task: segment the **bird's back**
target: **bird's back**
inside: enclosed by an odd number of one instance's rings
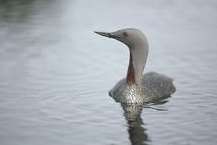
[[[154,72],[149,72],[144,74],[142,86],[144,87],[144,92],[145,96],[146,96],[153,99],[159,99],[163,98],[168,97],[173,94],[176,90],[176,89],[173,83],[173,79],[169,77],[162,74],[161,74]]]

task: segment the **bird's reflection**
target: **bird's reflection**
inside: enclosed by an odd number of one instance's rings
[[[143,105],[131,104],[121,104],[122,107],[124,111],[124,115],[128,124],[128,128],[129,138],[132,145],[148,145],[149,140],[148,133],[147,135],[146,130],[143,126],[143,121],[141,117],[141,114],[143,109]]]
[[[150,108],[159,111],[165,111],[165,109],[162,109],[157,107],[153,107],[153,105],[161,105],[167,102],[169,97],[165,97],[167,98],[161,98],[160,100],[156,100],[150,104],[126,104],[118,102],[119,103],[120,103],[124,112],[124,116],[128,124],[128,129],[129,139],[131,143],[131,145],[148,145],[152,142],[151,141],[147,133],[147,129],[144,126],[143,119],[142,121],[141,114],[144,108]],[[115,98],[114,100],[117,102],[117,101]]]

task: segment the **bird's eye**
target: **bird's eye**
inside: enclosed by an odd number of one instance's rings
[[[123,36],[128,37],[128,33],[127,32],[123,32]]]

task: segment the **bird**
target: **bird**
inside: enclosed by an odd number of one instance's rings
[[[143,32],[138,29],[134,28],[126,28],[111,32],[107,32],[93,31],[99,35],[117,40],[121,42],[126,45],[129,49],[129,63],[127,72],[126,76],[122,79],[109,91],[109,95],[115,99],[115,101],[125,104],[141,104],[153,102],[159,99],[166,98],[170,97],[176,90],[176,88],[174,84],[174,80],[170,77],[166,76],[166,75],[155,72],[148,72],[144,74],[144,69],[146,64],[149,51],[149,44],[146,36]]]

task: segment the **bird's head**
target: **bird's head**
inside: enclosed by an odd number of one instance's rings
[[[145,43],[145,45],[149,45],[148,44],[147,40],[145,36],[140,30],[132,28],[125,28],[127,29],[123,29],[113,32],[100,32],[96,31],[94,32],[102,36],[104,36],[110,38],[116,39],[116,40],[120,41],[125,44],[130,48],[134,48],[139,45],[143,45],[143,47]]]

